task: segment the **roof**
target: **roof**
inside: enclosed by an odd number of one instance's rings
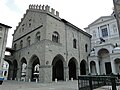
[[[105,22],[111,20],[115,18],[114,15],[109,15],[111,16],[102,16],[95,20],[95,21],[88,25],[89,26],[84,28],[85,30],[92,26]]]
[[[12,28],[13,27],[0,23],[0,25],[8,28]]]
[[[82,30],[76,26],[69,22],[64,19],[61,19],[61,22],[62,20],[65,24],[69,25],[77,30],[83,34],[91,38],[92,36],[88,33]]]

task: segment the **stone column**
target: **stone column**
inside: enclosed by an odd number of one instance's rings
[[[90,62],[90,60],[88,63],[89,73],[91,73]]]
[[[111,60],[111,66],[113,75],[114,74],[116,74],[115,64],[114,60]]]
[[[18,67],[17,74],[17,80],[21,80],[21,67],[22,66]]]
[[[64,80],[66,80],[64,81],[69,80],[69,68],[70,67],[66,66],[64,68]]]
[[[48,66],[42,65],[44,66],[40,66],[39,73],[39,82],[52,82],[52,66],[50,65],[46,65]]]
[[[8,80],[11,80],[13,77],[13,67],[14,66],[10,65],[8,71]]]
[[[77,67],[76,70],[76,78],[77,80],[79,75],[80,77],[80,67]]]
[[[108,33],[108,37],[110,37],[111,33],[110,34],[109,24],[107,24]]]
[[[26,73],[26,81],[30,81],[28,80],[31,79],[32,71],[32,66],[27,66]]]
[[[97,74],[100,75],[100,71],[99,60],[98,60],[94,63],[96,63],[96,66]]]

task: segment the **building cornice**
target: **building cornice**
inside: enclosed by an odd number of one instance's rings
[[[0,25],[8,28],[12,28],[13,27],[0,23]]]

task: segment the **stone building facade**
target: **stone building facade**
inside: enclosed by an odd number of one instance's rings
[[[3,67],[2,66],[4,61],[5,51],[7,40],[8,32],[9,28],[12,28],[10,26],[0,23],[0,76],[4,76],[2,74]]]
[[[120,0],[113,0],[114,9],[115,15],[117,21],[118,29],[119,33],[118,31],[120,37],[120,9],[119,11],[120,7]]]
[[[115,16],[114,12],[112,15],[108,16],[103,16],[99,18],[92,23],[86,28],[85,29],[88,33],[92,35],[91,42],[91,52],[89,57],[88,58],[89,64],[88,62],[89,66],[89,72],[94,75],[99,74],[97,75],[104,74],[109,74],[113,73],[115,74],[120,73],[120,41],[119,32],[116,19]]]
[[[21,78],[26,80],[27,81],[32,80],[30,81],[34,81],[36,78],[41,82],[51,82],[55,80],[55,79],[60,80],[68,80],[72,78],[76,80],[78,75],[83,75],[88,74],[88,58],[90,51],[91,48],[90,43],[91,35],[85,32],[69,22],[64,19],[59,18],[59,12],[55,11],[54,9],[49,7],[48,5],[44,6],[39,5],[29,5],[29,9],[26,12],[21,20],[21,21],[14,32],[13,37],[12,49],[14,49],[12,55],[10,62],[14,64],[10,64],[11,72],[9,72],[9,78],[21,80]]]

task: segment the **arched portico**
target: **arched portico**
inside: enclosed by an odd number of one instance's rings
[[[86,75],[86,69],[87,65],[86,67],[86,61],[84,60],[82,60],[80,64],[80,74],[82,75]]]
[[[17,76],[18,65],[17,60],[14,60],[13,63],[13,78],[11,79],[15,80]]]
[[[10,60],[6,60],[5,58],[6,63],[7,61],[9,65],[8,72],[7,80],[9,80],[13,78],[13,64]]]
[[[25,80],[26,74],[26,72],[27,62],[25,58],[22,58],[20,62],[20,68],[21,72],[20,70],[21,75],[19,76],[21,76],[21,80]]]
[[[53,82],[55,79],[60,80],[64,80],[64,59],[62,55],[58,55],[54,57],[56,58],[53,59],[52,66],[53,64],[52,73],[52,78]]]
[[[69,79],[74,78],[72,79],[77,79],[77,66],[78,64],[75,58],[71,58],[68,64],[69,70]]]
[[[27,68],[27,77],[26,75],[27,80],[30,79],[32,81],[36,81],[34,80],[39,79],[39,72],[40,62],[39,58],[35,55],[33,55],[30,60]],[[37,67],[37,68],[36,69],[36,67]]]

